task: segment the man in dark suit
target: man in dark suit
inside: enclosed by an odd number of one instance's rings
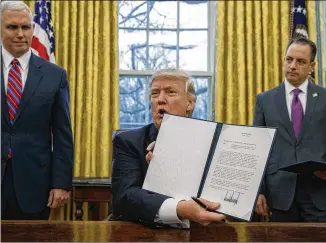
[[[256,212],[266,217],[271,207],[272,221],[278,221],[297,222],[301,221],[316,222],[326,222],[326,171],[317,171],[310,175],[292,173],[277,170],[281,167],[311,160],[316,161],[326,161],[326,89],[308,81],[308,76],[315,66],[316,46],[311,40],[304,38],[298,38],[289,43],[284,61],[284,67],[285,81],[277,87],[257,95],[254,119],[254,125],[263,126],[278,127],[278,131],[266,170],[265,179],[257,203]]]
[[[115,136],[114,141],[114,153],[115,161],[113,165],[112,186],[112,202],[113,214],[110,219],[139,222],[147,225],[153,227],[168,225],[178,227],[189,228],[189,220],[193,221],[206,225],[213,221],[221,221],[225,216],[207,211],[199,206],[192,200],[180,200],[172,198],[159,194],[150,192],[141,188],[143,184],[149,163],[151,159],[153,144],[156,138],[163,116],[165,112],[183,116],[191,116],[194,109],[196,98],[195,94],[194,83],[186,73],[176,70],[164,70],[153,75],[150,87],[150,97],[152,108],[152,116],[154,124],[150,124],[139,129],[129,131],[121,133]],[[213,210],[218,208],[220,204],[201,199],[209,208]]]
[[[1,207],[1,219],[30,220],[48,219],[51,208],[62,206],[69,199],[69,191],[72,186],[73,162],[73,144],[70,117],[68,83],[65,70],[40,58],[33,54],[30,48],[33,34],[32,14],[30,9],[23,2],[13,1],[1,2],[1,35],[2,41],[1,100],[1,184],[2,188]]]

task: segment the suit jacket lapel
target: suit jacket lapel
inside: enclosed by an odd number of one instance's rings
[[[156,141],[158,133],[158,129],[156,128],[154,124],[152,124],[149,130],[148,139],[148,146],[151,142]]]
[[[292,124],[290,120],[288,111],[287,107],[285,91],[285,86],[283,82],[279,87],[277,92],[275,96],[275,102],[277,106],[278,110],[284,125],[285,125],[287,131],[292,139],[292,142],[296,140],[293,129]]]
[[[311,118],[315,108],[315,106],[318,100],[318,93],[317,86],[311,82],[309,82],[307,92],[307,100],[304,118],[302,124],[300,135],[298,137],[297,142],[299,143],[307,129],[308,129]],[[317,96],[314,96],[314,94],[317,94]]]
[[[42,64],[34,54],[32,54],[30,59],[29,66],[28,74],[23,92],[23,94],[18,107],[18,110],[15,117],[14,123],[18,120],[22,112],[26,106],[30,98],[31,98],[43,75],[39,68]]]
[[[4,81],[3,70],[2,68],[1,77],[1,108],[2,114],[7,122],[9,123],[7,124],[10,124],[9,117],[9,113],[7,101],[6,96]],[[2,62],[3,64],[3,61]]]
[[[151,124],[148,130],[145,135],[144,148],[144,156],[145,166],[145,170],[149,169],[148,168],[148,163],[147,163],[145,158],[147,153],[146,149],[149,144],[154,141],[156,141],[158,133],[158,129],[156,128],[154,124]]]

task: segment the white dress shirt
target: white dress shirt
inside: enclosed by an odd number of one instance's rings
[[[297,88],[295,87],[286,80],[285,81],[285,87],[286,103],[290,120],[291,120],[291,109],[293,97],[293,90]],[[298,87],[302,92],[299,93],[298,98],[299,98],[302,105],[304,114],[305,114],[307,99],[308,80],[307,79]]]
[[[21,72],[22,76],[22,89],[24,90],[25,85],[28,73],[29,63],[31,55],[31,49],[23,55],[18,58],[17,58],[19,62],[19,68]],[[4,84],[5,88],[5,92],[7,93],[8,79],[8,74],[11,67],[12,66],[11,63],[15,57],[13,56],[7,51],[2,47],[3,66]]]
[[[159,210],[157,215],[156,216],[154,221],[159,224],[161,224],[168,225],[172,227],[183,228],[190,228],[190,224],[189,220],[180,220],[177,215],[177,205],[181,200],[173,198],[169,198],[164,201]]]

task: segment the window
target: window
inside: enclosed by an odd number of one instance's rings
[[[187,71],[194,78],[197,97],[196,107],[193,116],[202,119],[211,119],[212,108],[213,78],[215,51],[214,53],[215,17],[216,8],[214,1],[119,1],[119,57],[120,79],[120,128],[127,128],[139,127],[152,122],[149,98],[149,83],[151,75],[158,70],[166,68],[180,68]]]

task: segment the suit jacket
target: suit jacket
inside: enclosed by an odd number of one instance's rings
[[[3,70],[1,73],[1,114],[1,181],[3,181],[7,159],[8,150],[11,146],[12,154],[12,166],[15,190],[18,202],[24,213],[36,213],[41,211],[46,207],[50,189],[54,188],[59,189],[70,189],[72,186],[73,164],[73,143],[70,118],[68,82],[65,70],[32,54],[29,63],[29,69],[27,79],[13,125],[9,122],[8,107],[4,85]],[[53,133],[53,153],[52,150],[52,141],[51,128]]]
[[[115,220],[119,220],[139,222],[149,226],[155,227],[154,219],[162,204],[168,197],[163,195],[147,191],[141,188],[144,181],[148,166],[145,158],[146,154],[146,149],[149,143],[156,140],[157,130],[153,124],[150,124],[138,129],[123,132],[115,136],[113,141],[114,153],[114,159],[112,179],[112,213]]]
[[[263,126],[277,127],[278,129],[274,144],[266,170],[262,191],[266,196],[268,205],[272,208],[280,210],[288,210],[293,202],[297,180],[297,174],[289,172],[277,171],[280,167],[293,164],[307,160],[326,161],[326,89],[309,81],[307,93],[307,101],[305,114],[302,125],[301,133],[296,139],[287,110],[284,82],[275,88],[257,95],[254,119],[254,125]],[[312,201],[319,210],[326,210],[326,181],[317,178],[312,175],[306,179],[304,185]]]

